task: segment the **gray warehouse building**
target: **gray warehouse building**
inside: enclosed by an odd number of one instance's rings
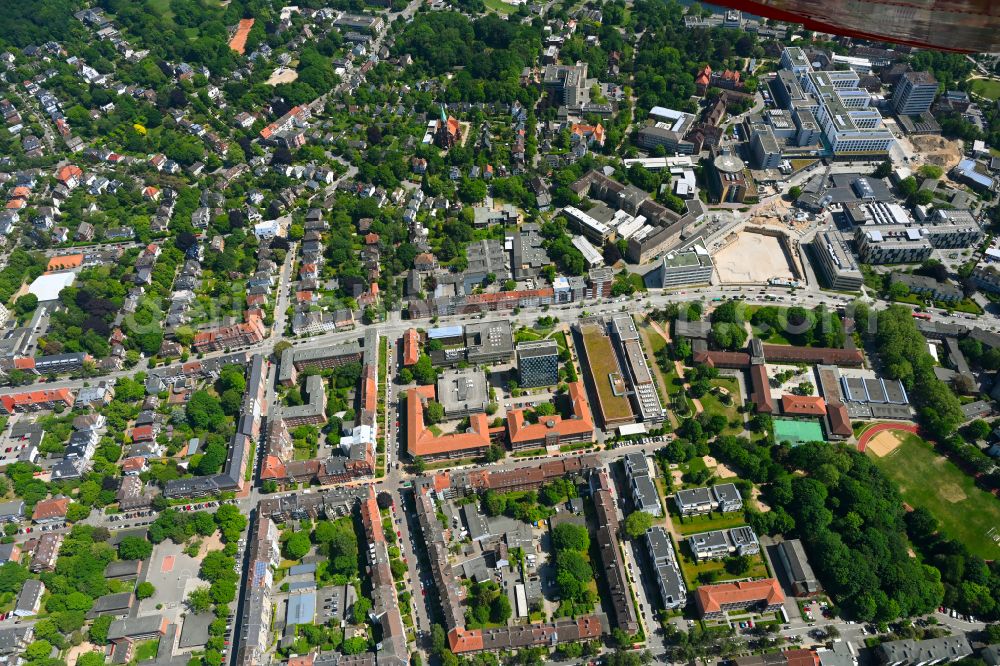
[[[806,596],[820,591],[820,585],[813,572],[806,556],[803,545],[799,539],[785,540],[777,546],[778,558],[792,586],[794,593],[798,596]]]

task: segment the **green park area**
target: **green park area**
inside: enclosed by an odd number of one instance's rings
[[[972,81],[971,89],[973,93],[991,100],[1000,99],[1000,81],[996,80],[976,79]]]
[[[939,520],[943,530],[948,536],[965,544],[973,554],[988,560],[996,559],[1000,554],[1000,545],[993,538],[1000,529],[1000,500],[976,486],[972,477],[966,474],[946,458],[938,454],[931,445],[915,435],[908,435],[897,448],[883,457],[878,457],[868,449],[877,466],[898,484],[904,501],[910,506],[926,508]]]
[[[718,377],[710,381],[712,389],[699,399],[706,413],[710,415],[721,414],[726,418],[728,425],[736,422],[738,426],[727,425],[722,431],[721,435],[738,435],[743,432],[742,417],[739,413],[738,408],[742,401],[737,380],[732,377]]]

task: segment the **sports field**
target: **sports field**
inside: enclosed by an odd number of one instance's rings
[[[816,441],[820,442],[825,441],[822,427],[817,420],[798,420],[775,418],[773,422],[775,441],[779,442],[788,441],[794,446],[802,443]]]
[[[940,522],[942,530],[951,537],[963,542],[973,554],[989,560],[1000,558],[1000,544],[993,537],[1000,538],[1000,499],[976,487],[972,478],[934,450],[930,445],[915,435],[907,435],[892,452],[880,457],[869,448],[869,452],[878,467],[898,484],[904,501],[910,506],[927,508]]]

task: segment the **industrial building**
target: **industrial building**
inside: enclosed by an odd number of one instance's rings
[[[797,539],[782,541],[777,547],[778,560],[785,571],[787,577],[796,595],[805,596],[817,593],[820,589],[820,585],[808,561],[802,542]]]

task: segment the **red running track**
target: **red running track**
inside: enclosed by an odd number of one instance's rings
[[[865,431],[858,440],[858,449],[861,453],[866,451],[867,443],[877,434],[885,431],[896,430],[907,432],[914,434],[918,434],[919,428],[917,425],[900,423],[879,423]]]

